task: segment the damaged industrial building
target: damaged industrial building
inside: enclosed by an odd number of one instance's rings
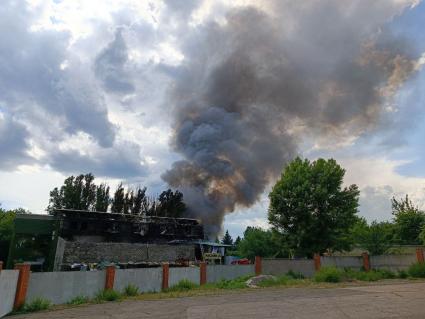
[[[46,215],[25,214],[16,216],[14,233],[9,249],[8,264],[9,268],[18,262],[26,262],[31,264],[34,271],[48,271],[71,270],[77,265],[85,265],[85,267],[97,267],[103,263],[114,263],[122,268],[145,267],[157,266],[163,262],[168,262],[174,265],[183,265],[207,259],[223,261],[226,245],[208,242],[204,240],[204,233],[202,224],[197,219],[133,215],[65,209],[57,209]]]

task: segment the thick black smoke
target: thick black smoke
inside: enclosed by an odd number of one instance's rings
[[[350,6],[336,1],[276,2],[273,14],[268,14],[252,7],[230,11],[224,21],[210,23],[202,27],[186,44],[184,49],[185,59],[179,70],[171,98],[175,105],[173,147],[184,159],[173,164],[172,168],[163,175],[165,181],[183,191],[191,216],[201,218],[213,234],[219,231],[224,215],[239,206],[247,207],[255,203],[268,184],[278,176],[283,166],[297,154],[297,144],[306,137],[318,143],[328,140],[342,142],[376,128],[382,113],[392,111],[388,103],[399,87],[415,69],[415,61],[405,53],[409,50],[404,42],[394,38],[381,27],[399,10],[391,1],[378,1],[372,6],[366,1],[353,2]]]

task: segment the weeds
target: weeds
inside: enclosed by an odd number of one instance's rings
[[[295,281],[294,279],[287,275],[283,275],[275,278],[266,279],[258,283],[258,286],[261,287],[268,287],[286,285],[291,281]]]
[[[408,270],[408,274],[412,277],[417,278],[425,278],[425,263],[415,263],[410,266]]]
[[[324,282],[337,283],[343,281],[345,278],[345,272],[342,270],[335,267],[324,267],[320,269],[320,270],[316,272],[314,276],[314,280],[317,282]]]
[[[48,300],[40,297],[34,299],[30,302],[24,305],[22,309],[23,312],[34,312],[48,309],[51,305],[51,302]]]
[[[186,279],[179,281],[177,284],[171,287],[166,290],[168,292],[178,292],[191,290],[199,287],[200,286]]]
[[[286,275],[287,276],[293,279],[305,279],[305,276],[300,272],[294,272],[293,270],[289,270]]]
[[[87,303],[90,301],[89,297],[80,295],[82,296],[77,296],[70,300],[67,304],[72,305],[79,305]]]
[[[94,299],[95,302],[112,301],[120,300],[122,297],[122,295],[118,292],[112,289],[104,289],[106,290],[102,290],[97,293]]]
[[[403,279],[409,278],[408,277],[409,275],[407,271],[403,270],[399,270],[397,274],[397,277]]]
[[[244,276],[242,277],[236,278],[232,280],[229,280],[223,279],[212,285],[214,287],[220,289],[238,289],[247,288],[246,281],[252,277],[253,276]]]
[[[139,293],[139,288],[137,286],[130,284],[124,288],[123,295],[128,296],[137,296]]]

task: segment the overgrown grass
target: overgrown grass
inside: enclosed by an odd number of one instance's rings
[[[114,301],[116,301],[122,299],[122,295],[119,292],[112,289],[104,289],[106,290],[102,290],[97,293],[94,299],[95,302]]]
[[[314,279],[317,282],[325,282],[336,283],[346,281],[355,281],[353,280],[362,281],[376,281],[386,279],[393,279],[399,277],[395,273],[385,269],[378,270],[362,271],[358,271],[351,269],[340,269],[333,267],[323,267],[315,274]],[[401,272],[401,275],[403,276],[406,274]]]
[[[238,289],[247,288],[246,281],[252,277],[253,276],[244,276],[230,280],[227,280],[223,279],[211,285],[214,287],[218,289]]]
[[[131,297],[132,296],[137,296],[139,293],[139,288],[137,286],[130,284],[126,286],[123,291],[123,295]]]
[[[415,263],[410,266],[408,270],[408,274],[412,277],[417,278],[425,278],[425,263]]]
[[[303,279],[306,277],[300,272],[294,272],[293,270],[289,270],[286,275],[291,278],[294,279]]]
[[[186,291],[198,288],[200,286],[186,279],[183,280],[179,281],[177,284],[167,289],[166,288],[166,292],[179,292]]]
[[[337,283],[343,281],[345,277],[345,272],[342,270],[335,267],[322,267],[320,270],[315,273],[314,277],[314,281],[319,282],[324,282]]]
[[[391,279],[398,278],[396,274],[388,270],[382,269],[384,270],[371,270],[367,272],[363,271],[356,271],[349,269],[348,269],[344,271],[348,281],[349,280],[370,281],[376,281],[386,279]]]
[[[70,300],[67,304],[72,305],[79,305],[87,303],[90,301],[90,298],[86,296],[80,295],[82,296],[77,296]]]
[[[286,285],[292,281],[292,282],[296,280],[287,275],[282,275],[284,276],[278,276],[280,277],[266,279],[258,283],[258,286],[261,287],[268,287],[277,286]]]
[[[48,300],[44,298],[39,297],[34,299],[30,302],[25,304],[22,309],[23,312],[34,312],[38,311],[45,310],[49,309],[51,306],[51,302]]]

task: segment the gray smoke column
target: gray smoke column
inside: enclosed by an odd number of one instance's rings
[[[283,165],[296,156],[300,142],[308,140],[318,144],[328,140],[338,145],[377,128],[381,116],[395,111],[391,99],[399,87],[415,71],[416,61],[406,53],[410,49],[404,41],[394,38],[385,29],[385,24],[404,8],[399,3],[387,0],[377,1],[336,1],[288,1],[268,2],[271,14],[254,7],[235,8],[226,15],[225,21],[206,23],[188,36],[183,48],[185,58],[178,70],[170,100],[174,105],[173,147],[184,159],[173,163],[172,168],[163,174],[163,179],[170,185],[183,191],[191,216],[200,218],[213,234],[219,231],[225,214],[234,211],[236,207],[248,207],[256,202],[268,184],[278,177]]]

